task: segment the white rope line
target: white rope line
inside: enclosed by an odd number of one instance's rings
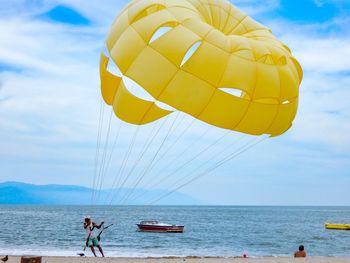
[[[252,144],[250,144],[250,142],[244,146],[239,150],[236,152],[226,157],[222,160],[198,175],[184,183],[183,183],[176,187],[172,190],[155,199],[147,204],[148,205],[152,205],[179,190],[198,179],[210,173],[216,169],[220,167],[229,161],[237,157],[245,152],[263,141],[267,139],[267,137],[264,138],[256,142],[253,142],[257,139],[256,138],[252,140]]]
[[[99,116],[99,120],[97,137],[96,148],[95,156],[94,169],[93,179],[92,186],[91,201],[91,205],[93,205],[94,204],[95,192],[96,183],[98,166],[99,158],[99,154],[101,138],[102,125],[103,121],[104,109],[103,104],[103,100],[101,99],[100,103]]]

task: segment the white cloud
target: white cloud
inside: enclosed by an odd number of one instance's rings
[[[283,39],[292,49],[294,54],[303,66],[306,71],[324,73],[340,73],[343,71],[348,71],[350,68],[350,61],[346,58],[350,57],[350,37],[334,36],[330,37],[326,36],[318,36],[308,35],[308,32],[293,34],[296,32],[290,32],[286,31],[280,34]]]
[[[314,0],[314,3],[318,6],[316,7],[321,7],[326,3],[324,1],[320,0]]]
[[[56,25],[38,21],[34,21],[26,19],[0,20],[0,29],[2,33],[2,37],[0,41],[0,60],[2,63],[30,69],[58,74],[71,71],[72,67],[79,65],[91,60],[93,53],[98,51],[103,45],[103,35],[99,33],[99,28],[88,29],[84,28],[77,28],[66,25]]]
[[[0,79],[3,86],[0,98],[7,98],[1,101],[0,108],[1,115],[0,122],[1,145],[0,152],[1,158],[25,159],[37,162],[48,160],[53,160],[57,163],[87,161],[92,159],[92,150],[84,151],[85,147],[78,146],[83,144],[92,145],[92,141],[96,136],[96,120],[98,115],[99,91],[99,78],[98,71],[99,51],[103,45],[104,37],[100,27],[76,27],[68,25],[50,23],[30,18],[26,15],[20,14],[19,16],[0,19],[0,28],[2,35],[0,42],[0,64],[9,65],[15,70],[6,72],[6,69],[0,73]],[[16,165],[12,162],[8,162],[8,165]],[[23,167],[30,166],[24,162]]]
[[[270,26],[274,31],[277,36],[289,46],[302,66],[304,71],[304,77],[303,82],[300,88],[300,105],[297,117],[293,126],[289,133],[293,140],[307,142],[311,144],[316,143],[329,146],[329,151],[348,153],[350,148],[350,126],[348,121],[350,110],[349,95],[350,77],[349,73],[350,63],[347,58],[350,57],[350,36],[339,32],[335,33],[330,29],[333,27],[342,28],[344,21],[340,24],[338,19],[321,24],[305,25],[298,25],[291,22],[283,21],[271,21]]]
[[[309,70],[326,73],[334,73],[344,71],[348,71],[350,68],[350,61],[346,58],[350,57],[350,47],[349,43],[350,39],[312,39],[302,38],[297,40],[302,44],[303,48],[296,51],[295,55],[300,58],[301,62],[306,69]],[[297,43],[291,43],[295,46]]]
[[[329,146],[328,151],[348,153],[350,149],[350,125],[349,121],[350,115],[350,107],[348,99],[350,96],[350,92],[347,88],[350,84],[350,77],[346,77],[335,75],[328,76],[321,73],[312,73],[306,72],[304,83],[301,88],[300,99],[300,106],[297,119],[290,135],[296,140],[310,143],[314,142]]]
[[[42,1],[40,0],[13,0],[9,1],[5,0],[0,0],[0,4],[1,8],[0,10],[0,14],[2,18],[12,18],[15,16],[29,16],[38,14],[44,12],[48,10],[53,6],[51,5],[43,5]]]

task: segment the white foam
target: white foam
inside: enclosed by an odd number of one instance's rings
[[[16,249],[0,249],[0,255],[20,256],[25,255],[49,256],[56,256],[69,257],[67,256],[79,257],[78,253],[85,253],[86,256],[92,256],[91,250],[87,249],[85,251],[77,249],[78,250],[67,250],[53,249],[55,248],[50,249],[46,248],[47,249],[39,249],[20,248]],[[105,255],[108,257],[132,258],[142,258],[153,257],[157,258],[168,257],[185,257],[186,255],[171,254],[151,253],[140,252],[132,251],[120,251],[117,250],[113,251],[105,251]]]

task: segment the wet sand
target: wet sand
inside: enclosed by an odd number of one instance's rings
[[[227,263],[231,262],[236,263],[241,263],[245,262],[250,263],[292,263],[299,262],[322,263],[350,263],[350,258],[324,257],[316,257],[300,258],[296,259],[292,257],[275,257],[253,258],[189,258],[191,257],[185,258],[104,258],[82,257],[42,257],[42,263],[85,263],[101,262],[108,263],[184,263],[182,262],[191,263]],[[10,256],[7,263],[11,263],[20,262],[20,257]]]

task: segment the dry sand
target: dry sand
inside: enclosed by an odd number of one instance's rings
[[[338,258],[316,257],[312,257],[300,259],[295,259],[291,257],[274,257],[256,258],[254,259],[250,258],[246,259],[240,258],[104,258],[82,257],[42,257],[42,263],[96,263],[140,263],[205,263],[270,263],[292,263],[299,262],[322,263],[350,263],[350,258]],[[11,263],[20,262],[20,257],[10,257],[7,263]]]

